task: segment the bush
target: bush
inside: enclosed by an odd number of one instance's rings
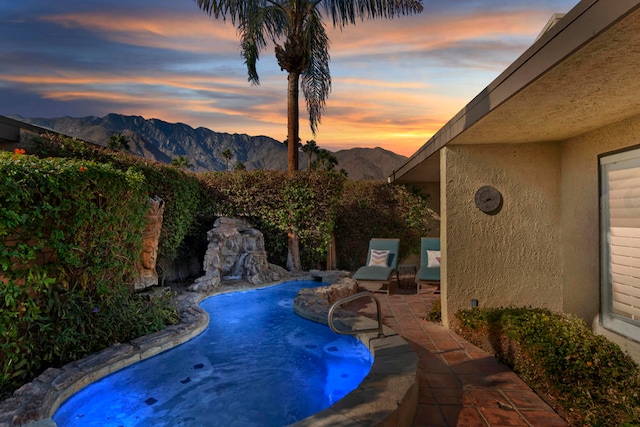
[[[130,286],[141,254],[144,217],[148,209],[147,196],[143,190],[144,177],[139,173],[119,171],[109,165],[80,160],[44,159],[18,154],[0,153],[0,237],[0,378],[0,395],[28,381],[50,366],[58,366],[119,342],[160,329],[178,317],[169,300],[146,300],[131,294]]]
[[[417,254],[420,250],[420,238],[428,235],[432,220],[429,214],[427,198],[408,187],[391,185],[380,182],[349,181],[345,183],[339,204],[335,227],[336,247],[339,263],[339,268],[352,271],[366,263],[368,245],[371,238],[400,238],[400,259],[410,254]]]
[[[303,269],[314,268],[325,261],[338,206],[338,201],[344,179],[341,174],[321,171],[301,172],[291,175],[284,172],[270,171],[238,171],[231,173],[207,173],[200,176],[205,183],[209,202],[213,204],[209,209],[213,209],[220,216],[238,216],[248,218],[264,235],[270,262],[281,265],[286,265],[289,231],[295,232],[300,239],[302,265]]]
[[[165,205],[161,235],[158,251],[158,265],[169,264],[180,255],[189,251],[188,246],[184,246],[184,239],[198,228],[199,222],[204,220],[199,216],[206,213],[200,208],[204,196],[202,192],[202,188],[196,175],[168,165],[144,159],[122,152],[118,152],[71,138],[58,135],[43,135],[33,139],[33,152],[42,157],[57,157],[87,160],[102,164],[108,164],[121,171],[135,171],[143,176],[141,191],[152,196],[158,196],[163,199]]]
[[[195,256],[202,258],[207,247],[206,234],[218,216],[238,216],[248,218],[253,225],[264,233],[270,263],[286,266],[288,244],[287,235],[290,231],[299,234],[302,269],[323,267],[334,231],[339,268],[352,271],[366,262],[366,250],[372,237],[399,237],[401,256],[419,252],[421,237],[428,235],[432,219],[429,214],[428,199],[408,187],[391,185],[379,182],[346,181],[344,175],[334,172],[302,171],[292,176],[284,172],[259,170],[194,174],[166,165],[61,136],[45,135],[34,139],[33,151],[42,157],[48,156],[77,158],[111,164],[121,171],[134,170],[145,176],[144,188],[151,195],[157,195],[165,201],[165,211],[158,257],[158,267]]]
[[[442,300],[438,299],[433,301],[432,305],[426,316],[426,320],[428,320],[432,322],[441,322],[441,301]]]
[[[142,231],[145,225],[144,217],[148,208],[147,196],[143,189],[144,176],[130,171],[123,173],[108,165],[84,161],[57,159],[39,159],[33,156],[0,153],[0,227],[0,266],[4,277],[21,283],[31,274],[43,274],[54,278],[63,286],[70,289],[75,287],[92,295],[98,296],[113,283],[128,283],[133,276],[142,246]]]
[[[58,367],[98,351],[118,342],[123,342],[161,330],[168,324],[177,323],[179,316],[172,297],[168,295],[156,298],[146,298],[139,294],[132,294],[127,286],[116,285],[99,298],[92,298],[86,292],[64,288],[52,278],[34,276],[26,284],[17,286],[12,281],[0,288],[0,327],[4,331],[0,343],[0,398],[32,379],[49,367]]]
[[[456,330],[465,338],[497,356],[500,360],[511,368],[542,396],[549,395],[554,399],[549,403],[573,426],[619,426],[625,423],[640,423],[640,379],[638,367],[617,345],[591,332],[583,321],[573,316],[558,314],[542,309],[508,308],[504,309],[480,309],[462,310],[456,313]]]
[[[401,254],[419,253],[420,238],[428,234],[432,219],[428,213],[428,200],[420,194],[405,187],[372,182],[347,181],[342,174],[323,171],[302,171],[292,176],[284,172],[268,171],[237,171],[233,173],[207,173],[199,176],[205,183],[209,211],[215,211],[218,216],[240,216],[248,218],[254,226],[264,233],[270,262],[285,266],[288,246],[287,233],[292,230],[299,234],[303,269],[320,268],[324,266],[331,241],[335,238],[339,263],[338,268],[352,271],[366,262],[368,242],[373,237],[399,237]]]

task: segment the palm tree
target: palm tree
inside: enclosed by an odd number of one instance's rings
[[[121,133],[115,133],[108,139],[107,144],[108,147],[114,150],[118,150],[122,149],[127,151],[130,149],[129,145],[129,141],[127,137]]]
[[[306,142],[306,143],[303,147],[302,145],[302,150],[306,155],[307,153],[308,163],[307,170],[311,170],[312,159],[312,155],[318,153],[319,149],[315,140],[311,140]]]
[[[329,70],[329,41],[320,7],[336,28],[341,28],[365,19],[388,18],[422,12],[421,0],[212,0],[195,0],[200,9],[217,19],[229,18],[240,34],[241,42],[241,53],[247,67],[249,82],[259,84],[256,62],[269,41],[274,42],[276,58],[281,69],[288,73],[287,110],[288,172],[292,174],[298,170],[299,114],[298,102],[300,85],[305,96],[311,131],[315,136],[331,86],[331,78]],[[296,229],[292,226],[288,234],[291,270],[299,270],[301,264],[298,247],[299,241]]]
[[[232,157],[232,153],[230,149],[228,148],[221,153],[223,158],[225,158],[226,168],[225,170],[228,172],[229,170],[229,161]]]
[[[298,104],[300,80],[308,111],[311,131],[315,136],[331,86],[331,79],[329,69],[329,42],[322,14],[319,9],[322,5],[324,14],[331,19],[334,27],[341,28],[364,19],[389,18],[422,12],[421,0],[215,0],[196,0],[198,7],[211,16],[225,20],[228,16],[238,30],[241,40],[241,53],[247,66],[249,82],[259,85],[259,78],[256,67],[260,52],[267,46],[268,39],[275,43],[275,53],[279,66],[288,73],[287,107],[288,173],[298,170],[299,112]]]
[[[194,166],[190,162],[188,158],[189,157],[184,157],[180,155],[179,154],[176,158],[172,159],[171,164],[172,166],[184,169],[190,169]]]
[[[234,170],[237,171],[242,171],[246,170],[246,166],[243,162],[239,161],[238,161],[234,167]]]
[[[336,156],[328,150],[323,149],[319,149],[316,156],[316,160],[315,164],[318,169],[322,168],[327,171],[332,171],[337,164],[338,166],[338,161]]]

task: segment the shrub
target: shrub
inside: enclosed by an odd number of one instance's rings
[[[456,329],[463,337],[493,353],[504,363],[509,366],[542,396],[549,395],[554,399],[549,403],[572,425],[581,426],[619,426],[625,423],[640,423],[640,380],[638,366],[615,344],[602,337],[591,332],[583,321],[574,316],[555,314],[543,309],[508,308],[504,309],[480,309],[462,310],[456,313]]]
[[[288,244],[287,237],[289,231],[297,232],[300,242],[303,268],[309,268],[325,261],[338,206],[338,200],[344,180],[344,176],[331,172],[318,171],[302,172],[292,175],[276,171],[237,171],[233,173],[205,173],[200,177],[206,185],[207,198],[212,205],[208,209],[214,210],[217,215],[236,216],[246,217],[264,234],[270,261],[280,265],[286,265]]]
[[[118,152],[64,136],[46,134],[33,139],[33,146],[32,151],[41,157],[57,157],[87,160],[102,164],[109,164],[120,171],[135,171],[141,174],[144,178],[141,192],[162,198],[165,204],[162,229],[158,253],[159,265],[170,263],[180,254],[181,250],[188,251],[188,247],[182,246],[186,236],[193,232],[198,226],[198,222],[203,211],[199,208],[202,202],[203,195],[201,186],[196,175],[165,164],[133,156],[123,152]]]
[[[441,322],[441,301],[442,300],[438,299],[433,301],[432,305],[426,316],[426,320],[428,320],[432,322]]]
[[[119,171],[109,165],[80,160],[44,159],[16,154],[0,153],[0,230],[0,395],[30,380],[48,367],[62,365],[115,343],[152,332],[177,319],[177,312],[168,299],[145,300],[131,293],[130,286],[141,253],[144,218],[148,208],[146,195],[142,189],[144,177],[139,173]]]
[[[339,268],[352,271],[365,264],[368,245],[371,238],[400,238],[400,259],[412,253],[417,254],[420,249],[420,238],[428,235],[432,220],[429,214],[427,198],[408,187],[392,185],[380,182],[349,181],[345,183],[339,204],[335,227],[336,247],[339,263]]]
[[[57,159],[41,159],[31,156],[0,153],[0,225],[0,263],[3,277],[20,282],[36,272],[55,277],[57,282],[69,289],[74,287],[97,296],[113,283],[128,283],[135,272],[135,264],[139,258],[142,245],[142,231],[145,225],[144,216],[148,208],[146,193],[142,190],[144,177],[140,174],[131,171],[123,173],[108,165],[84,161]]]
[[[254,171],[239,170],[232,173],[215,172],[200,174],[189,173],[170,166],[61,136],[45,135],[34,139],[32,151],[43,157],[48,156],[78,158],[111,164],[120,171],[135,170],[145,176],[144,189],[151,195],[157,195],[165,201],[165,210],[158,257],[158,267],[196,255],[201,258],[207,246],[206,233],[218,216],[239,216],[248,218],[254,226],[264,233],[270,263],[286,266],[288,244],[287,233],[292,230],[299,235],[302,269],[321,267],[325,261],[333,230],[340,269],[353,270],[364,264],[369,240],[373,237],[389,237],[400,238],[400,251],[403,256],[419,252],[420,238],[428,234],[432,219],[429,214],[428,199],[408,187],[391,185],[379,182],[346,181],[344,175],[335,172],[303,171],[291,176],[283,172],[258,170]]]

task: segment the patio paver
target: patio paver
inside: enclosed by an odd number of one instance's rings
[[[453,332],[441,325],[425,320],[426,316],[435,300],[441,296],[434,293],[435,287],[424,287],[415,294],[376,294],[381,306],[383,322],[404,337],[419,356],[419,408],[414,427],[504,427],[508,426],[541,427],[568,426],[561,417],[535,393],[511,370],[497,361],[493,356],[469,343]],[[375,304],[371,302],[354,307],[360,314],[375,317]]]

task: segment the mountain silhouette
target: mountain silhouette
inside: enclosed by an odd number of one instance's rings
[[[182,123],[171,123],[156,119],[146,119],[140,116],[129,116],[111,113],[103,117],[90,116],[79,118],[66,117],[52,118],[17,118],[20,120],[105,147],[110,136],[119,133],[128,137],[130,152],[136,155],[166,163],[179,156],[187,157],[195,172],[226,170],[227,161],[222,154],[227,148],[232,154],[228,167],[233,168],[238,162],[242,162],[248,170],[260,169],[269,170],[287,170],[287,148],[285,144],[267,136],[251,136],[244,134],[219,133],[203,127],[194,128]],[[349,178],[356,180],[386,180],[389,175],[406,161],[406,157],[381,148],[354,148],[333,152],[339,162],[337,168],[346,170]],[[307,167],[307,155],[301,152],[299,164],[302,169]]]

